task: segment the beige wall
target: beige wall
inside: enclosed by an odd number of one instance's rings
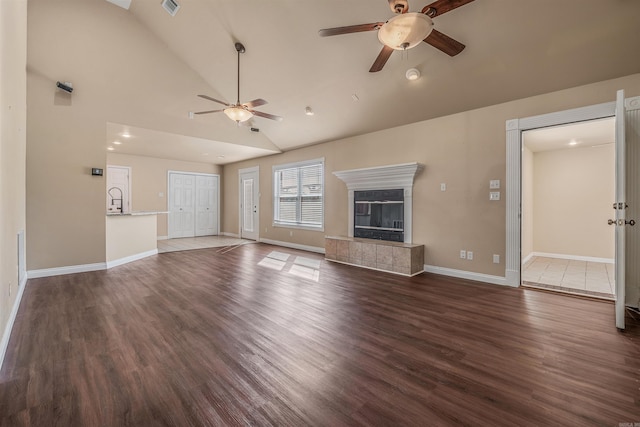
[[[114,215],[105,217],[106,223],[106,262],[115,261],[156,250],[157,246],[156,230],[157,226],[156,222],[157,215]]]
[[[615,199],[615,148],[614,143],[600,146],[538,152],[534,154],[534,241],[533,248],[535,252],[614,259],[614,227],[607,225],[607,219],[614,217],[611,205]]]
[[[0,5],[0,188],[0,342],[8,337],[6,329],[11,311],[15,303],[19,285],[17,235],[20,231],[25,230],[25,164],[26,128],[26,68],[27,7],[26,0],[1,0]],[[4,349],[0,346],[0,364]]]
[[[127,124],[197,137],[212,137],[205,122],[196,123],[188,118],[186,113],[178,115],[174,110],[188,111],[187,105],[176,105],[176,99],[184,99],[185,95],[206,92],[208,87],[204,81],[173,54],[128,12],[103,0],[28,0],[28,71],[27,76],[29,113],[27,125],[27,234],[28,266],[30,270],[105,262],[105,178],[90,176],[90,167],[106,167],[106,122]],[[150,115],[144,105],[150,101],[167,107],[165,116]],[[73,82],[74,92],[70,95],[55,89],[57,80]],[[154,89],[162,85],[168,90],[157,94]]]
[[[110,165],[127,166],[131,167],[132,192],[131,197],[133,211],[166,211],[168,207],[168,171],[175,171],[214,174],[221,174],[221,167],[213,164],[190,162],[113,153],[109,153],[106,162]],[[157,235],[161,237],[168,237],[167,222],[167,214],[158,215]]]
[[[499,254],[503,262],[505,253],[505,223],[504,184],[506,163],[505,138],[505,120],[613,101],[616,89],[625,88],[627,96],[640,96],[640,74],[560,91],[479,109],[364,135],[321,144],[268,157],[224,166],[224,189],[225,199],[222,231],[238,233],[238,168],[260,166],[260,237],[323,248],[323,235],[347,235],[347,192],[344,184],[333,175],[332,171],[419,161],[425,165],[425,170],[416,178],[414,187],[413,242],[426,244],[425,264],[499,276],[504,276],[504,264],[492,264],[492,254]],[[293,237],[289,236],[289,229],[272,228],[271,171],[272,165],[317,158],[325,156],[325,196],[326,221],[324,232],[293,230]],[[490,179],[500,179],[503,183],[500,202],[489,202],[489,183]],[[473,261],[459,259],[459,249],[475,251]],[[442,182],[447,183],[447,192],[441,192],[439,187]]]

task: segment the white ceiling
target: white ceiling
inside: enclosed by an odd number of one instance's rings
[[[161,8],[160,1],[133,0],[129,11],[140,24],[162,41],[163,49],[167,49],[205,80],[211,89],[205,94],[229,102],[236,101],[236,53],[233,42],[241,41],[247,49],[241,58],[241,103],[260,97],[270,102],[257,110],[285,117],[282,123],[255,117],[250,125],[260,129],[257,133],[243,127],[248,139],[264,138],[261,144],[205,140],[167,133],[160,120],[156,129],[139,129],[131,122],[128,128],[137,136],[137,145],[123,144],[114,151],[143,155],[161,156],[222,164],[361,134],[508,101],[640,72],[640,0],[539,0],[535,1],[477,0],[434,19],[435,28],[465,44],[467,48],[456,57],[450,57],[423,42],[405,53],[395,51],[381,72],[367,72],[382,47],[374,31],[321,38],[318,29],[388,20],[393,16],[386,0],[177,0],[181,7],[174,18]],[[195,93],[186,93],[171,106],[149,106],[149,111],[170,109],[175,116],[186,117],[190,111],[217,109],[219,105],[197,97]],[[193,121],[213,128],[237,126],[221,113],[196,116]],[[405,71],[413,67],[419,69],[423,76],[417,81],[407,81]],[[127,127],[111,123],[107,144]],[[430,2],[410,0],[410,11],[417,11]],[[308,105],[315,111],[314,117],[303,114]]]
[[[540,129],[531,130],[523,133],[523,144],[533,152],[547,151],[574,148],[580,148],[598,146],[607,144],[611,144],[615,142],[615,118],[609,118]]]

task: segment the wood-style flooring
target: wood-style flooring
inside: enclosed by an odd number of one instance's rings
[[[525,289],[514,289],[429,274],[409,278],[323,261],[321,255],[261,244],[248,244],[226,252],[215,248],[162,254],[109,270],[28,280],[0,378],[0,425],[5,426],[308,426],[452,426],[610,426],[640,422],[640,323],[629,314],[625,333],[615,330],[613,304]],[[296,257],[321,260],[317,281],[293,274]],[[259,263],[274,250],[291,256],[281,263]]]

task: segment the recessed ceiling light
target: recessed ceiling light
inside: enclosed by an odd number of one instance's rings
[[[578,144],[579,143],[575,140],[571,140],[569,143],[570,146],[574,146]]]
[[[107,150],[110,151],[114,151],[114,147],[107,147]]]
[[[124,138],[129,138],[132,136],[127,132],[125,132],[120,135]]]
[[[218,155],[217,158],[222,159],[226,158],[225,157],[225,155]]]
[[[314,111],[310,108],[312,107],[307,106],[305,109],[305,114],[308,116],[312,116],[314,115]]]
[[[119,141],[113,141],[113,144],[117,145],[121,145],[123,143]]]

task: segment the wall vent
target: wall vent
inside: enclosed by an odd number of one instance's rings
[[[174,0],[163,0],[162,3],[163,8],[172,16],[175,16],[178,11],[180,7],[180,5]]]

